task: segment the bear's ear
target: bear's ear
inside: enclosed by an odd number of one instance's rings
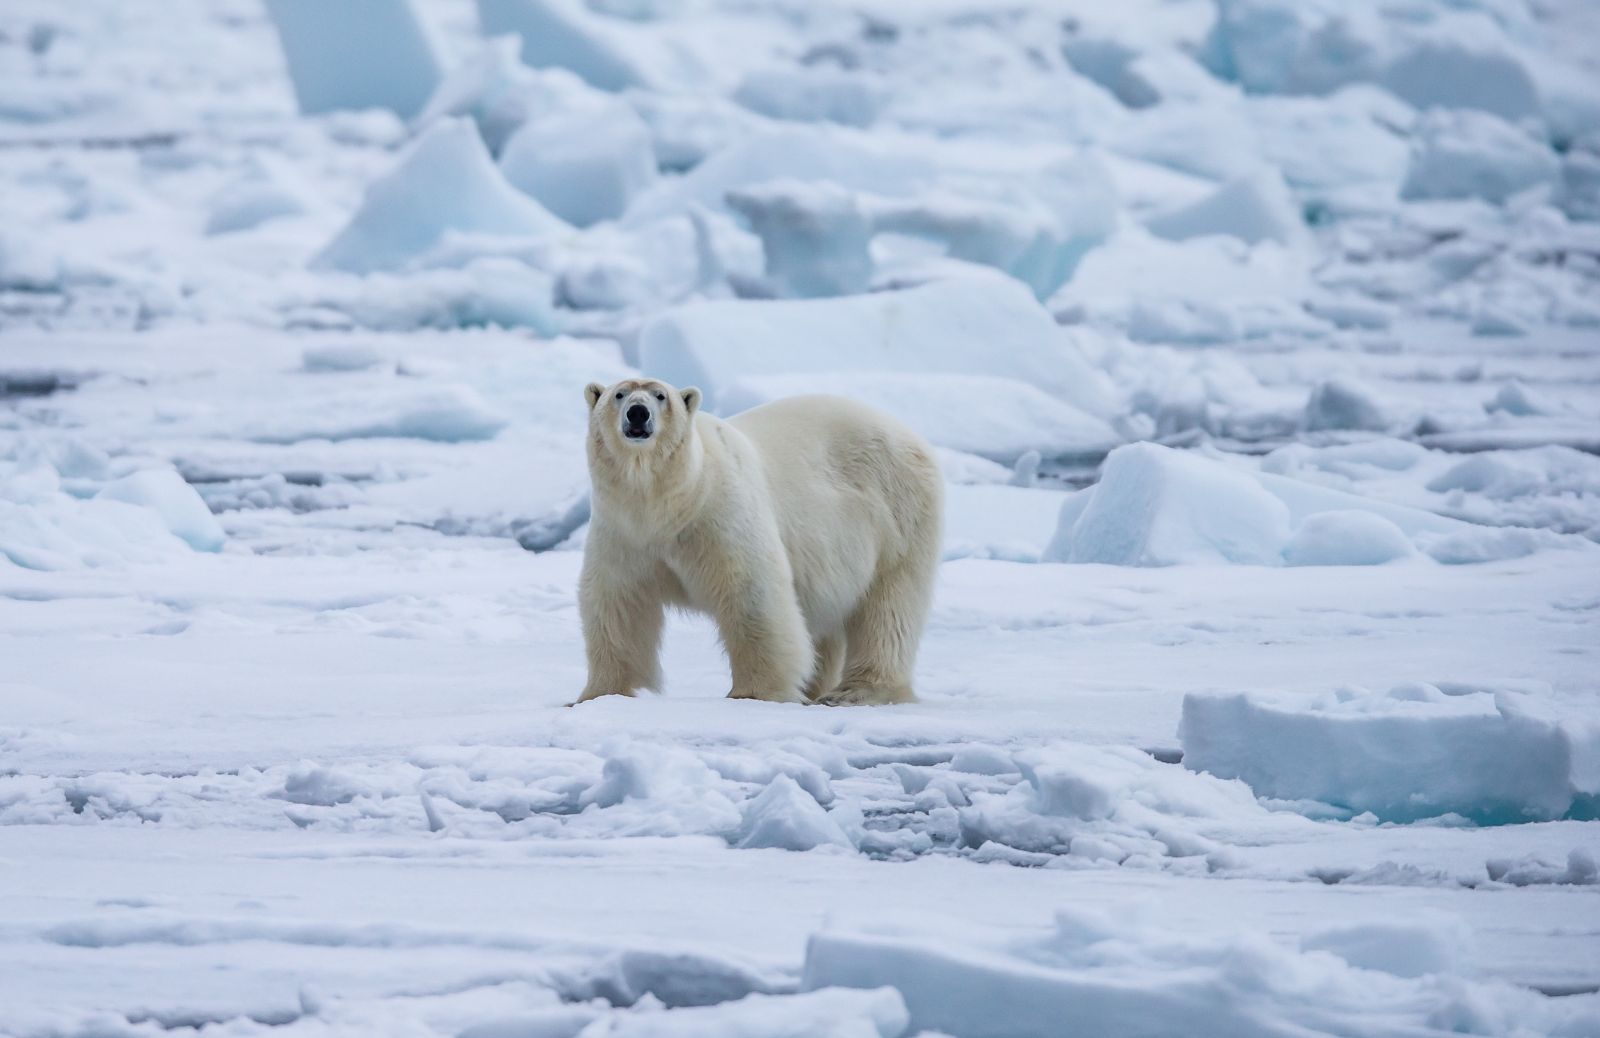
[[[689,414],[692,415],[696,412],[701,401],[701,391],[695,387],[687,387],[679,392]]]
[[[596,382],[590,382],[585,389],[585,396],[588,402],[588,406],[592,410],[606,390],[604,386]]]

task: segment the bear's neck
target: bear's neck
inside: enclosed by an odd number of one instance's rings
[[[666,523],[678,527],[686,526],[696,518],[703,507],[706,490],[703,479],[705,464],[704,448],[697,436],[689,436],[669,451],[618,456],[602,450],[592,461],[592,468],[604,467],[604,472],[591,472],[596,518],[643,532],[656,533]]]

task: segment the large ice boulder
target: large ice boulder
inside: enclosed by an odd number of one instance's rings
[[[1031,450],[1048,459],[1098,459],[1122,440],[1107,422],[1020,379],[992,375],[909,372],[847,371],[753,376],[733,381],[724,397],[725,410],[731,413],[796,394],[821,393],[851,397],[896,417],[934,444],[1010,464]]]
[[[569,229],[565,223],[505,181],[489,155],[472,121],[465,119],[445,119],[428,129],[391,171],[369,186],[360,207],[341,232],[312,260],[313,266],[361,274],[402,268],[438,244],[448,232],[494,236],[543,237]]]
[[[341,109],[386,108],[407,119],[422,108],[440,81],[441,67],[434,45],[410,0],[267,0],[266,5],[282,45],[300,111],[309,114]]]
[[[581,227],[620,216],[635,196],[656,181],[657,171],[649,129],[626,102],[609,99],[577,105],[530,118],[507,140],[500,161],[501,169],[509,183],[537,200],[558,217]]]
[[[1180,731],[1186,768],[1244,781],[1261,797],[1317,801],[1399,822],[1453,813],[1486,824],[1561,818],[1581,799],[1600,792],[1600,727],[1565,722],[1539,713],[1533,701],[1511,692],[1412,683],[1379,694],[1349,688],[1311,699],[1240,693],[1191,693],[1185,697]]]
[[[1270,167],[1263,168],[1230,181],[1199,200],[1158,215],[1147,221],[1147,226],[1156,234],[1169,239],[1183,239],[1216,234],[1230,235],[1248,243],[1270,240],[1291,246],[1305,241],[1306,231],[1299,208],[1280,172]]]
[[[1340,509],[1308,515],[1300,524],[1284,548],[1284,560],[1290,565],[1378,565],[1414,556],[1416,550],[1407,536],[1396,524],[1381,515],[1356,509]]]
[[[512,132],[533,116],[598,102],[611,96],[587,84],[575,74],[563,68],[533,69],[523,63],[519,55],[521,41],[515,34],[484,40],[475,52],[449,71],[411,125],[418,133],[442,119],[464,115],[473,119],[491,152],[498,155]]]
[[[1437,110],[1426,113],[1416,125],[1411,163],[1402,190],[1403,197],[1416,199],[1479,198],[1498,203],[1523,190],[1553,183],[1560,172],[1560,162],[1548,146],[1512,124],[1487,113],[1468,110]]]
[[[708,407],[723,412],[733,383],[749,377],[826,372],[909,372],[996,376],[1024,381],[1093,415],[1108,415],[1112,394],[1105,376],[1090,365],[1025,287],[1003,278],[948,280],[905,290],[821,300],[697,302],[678,307],[651,320],[640,330],[639,366],[675,384],[700,386]]]

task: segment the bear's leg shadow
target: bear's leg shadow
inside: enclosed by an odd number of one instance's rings
[[[611,694],[631,695],[639,688],[659,691],[662,683],[659,659],[659,650],[665,614],[665,598],[658,582],[624,574],[608,576],[585,572],[580,589],[580,610],[588,664],[587,684],[576,703]]]

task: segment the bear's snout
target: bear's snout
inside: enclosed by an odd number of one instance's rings
[[[622,431],[625,437],[637,440],[649,438],[652,431],[652,414],[649,408],[640,403],[633,403],[625,411]]]

